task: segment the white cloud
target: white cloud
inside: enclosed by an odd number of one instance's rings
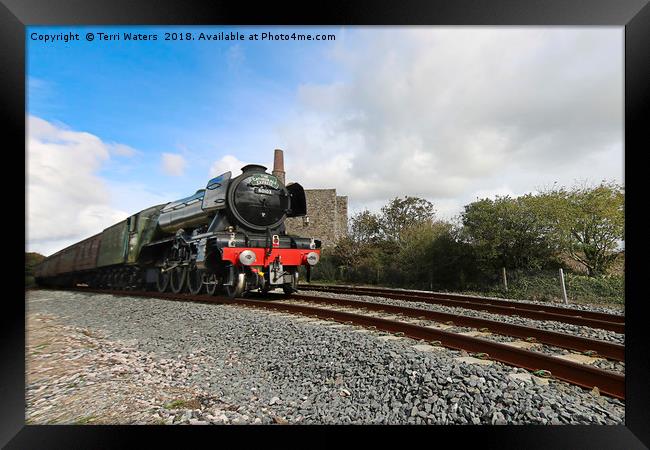
[[[167,153],[163,153],[161,159],[162,157],[161,165],[162,171],[166,174],[172,176],[181,176],[184,174],[187,164],[186,160],[183,156],[179,154]]]
[[[110,188],[112,203],[119,206],[123,210],[128,211],[132,214],[155,205],[161,205],[187,196],[189,194],[180,189],[174,190],[167,190],[165,187],[159,190],[158,189],[136,180],[128,182],[123,181],[118,184],[111,184]],[[171,186],[172,188],[177,186]]]
[[[127,213],[112,207],[109,188],[106,182],[96,174],[109,157],[111,146],[92,134],[70,130],[56,125],[34,116],[28,116],[27,123],[28,132],[27,147],[27,246],[30,251],[38,251],[45,254],[49,254],[75,242],[99,232],[103,229],[127,217]]]
[[[244,64],[246,58],[245,57],[244,50],[240,44],[232,44],[228,49],[226,55],[226,59],[228,66],[231,71],[238,71]]]
[[[576,178],[622,179],[623,99],[623,28],[473,28],[394,28],[361,30],[331,53],[332,63],[338,65],[343,75],[331,84],[304,84],[298,89],[299,109],[277,132],[286,144],[287,177],[310,187],[336,187],[341,194],[350,196],[351,206],[381,203],[395,196],[416,195],[432,200],[441,212],[451,214],[478,195],[498,193],[521,194],[553,181],[570,186]]]
[[[131,157],[137,154],[138,151],[127,145],[116,143],[112,143],[108,144],[107,143],[110,153],[118,156]]]
[[[241,168],[250,163],[241,161],[236,157],[232,155],[226,155],[221,158],[213,163],[210,168],[208,176],[211,178],[222,174],[228,171],[232,171],[232,176],[233,178],[241,174]]]

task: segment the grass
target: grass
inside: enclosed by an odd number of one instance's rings
[[[46,348],[49,344],[50,343],[44,343],[35,346],[30,353],[32,355],[39,355],[43,352],[39,351],[42,350]]]
[[[477,286],[462,290],[453,290],[453,292],[472,295],[553,302],[563,302],[561,287],[558,274],[554,272],[540,272],[535,274],[525,273],[513,273],[508,275],[508,292],[500,284]],[[623,274],[595,277],[589,277],[585,275],[565,273],[565,283],[569,302],[574,303],[608,305],[624,305],[624,278]],[[355,285],[364,284],[346,281],[318,280],[318,284],[351,284]],[[393,287],[414,288],[411,286],[391,286]],[[445,291],[445,289],[433,289],[437,291]]]
[[[166,404],[163,406],[167,409],[179,409],[183,408],[190,409],[199,409],[201,405],[197,399],[187,400],[177,399]]]
[[[36,286],[35,277],[33,276],[26,276],[25,279],[25,287],[28,288],[34,287]]]
[[[97,417],[92,415],[88,416],[85,416],[78,419],[73,423],[76,425],[82,425],[89,424],[95,420],[97,419]]]
[[[565,279],[568,301],[572,303],[597,304],[607,304],[624,305],[624,280],[622,275],[616,275],[600,277],[591,277],[575,274],[566,274]],[[523,275],[515,277],[508,282],[508,291],[504,290],[502,286],[494,286],[490,288],[475,291],[476,293],[489,296],[510,298],[526,300],[553,301],[563,302],[562,292],[558,274],[544,273],[532,275]]]

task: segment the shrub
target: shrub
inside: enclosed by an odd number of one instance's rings
[[[592,277],[582,275],[566,274],[565,279],[569,300],[604,303],[615,303],[624,304],[624,275],[615,275]]]
[[[501,283],[494,283],[488,287],[474,286],[471,292],[489,296],[527,300],[563,302],[563,296],[558,272],[551,271],[537,273],[515,272],[508,274],[508,291],[506,291]],[[591,277],[577,274],[565,273],[565,284],[569,303],[605,303],[624,304],[624,279],[622,275],[616,275],[597,277]]]

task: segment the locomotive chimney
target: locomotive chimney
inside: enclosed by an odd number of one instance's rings
[[[284,166],[283,151],[280,149],[275,149],[274,154],[274,162],[272,174],[278,178],[284,185],[285,183],[285,175]]]

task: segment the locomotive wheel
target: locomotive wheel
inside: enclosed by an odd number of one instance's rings
[[[245,285],[245,280],[246,274],[238,268],[236,266],[234,269],[234,285],[229,286],[224,284],[224,289],[227,296],[231,298],[235,298],[241,296],[244,291]]]
[[[293,279],[291,283],[287,283],[283,284],[283,290],[285,295],[289,295],[293,293],[298,291],[298,273],[294,271],[292,279],[293,277]]]
[[[187,278],[187,283],[190,294],[196,295],[200,294],[203,288],[203,275],[204,271],[194,267],[188,271]]]
[[[170,271],[170,283],[171,291],[176,294],[181,293],[185,287],[187,279],[187,267],[176,267]]]
[[[156,285],[158,292],[164,292],[168,289],[170,281],[170,271],[162,272],[162,269],[159,269],[158,274]]]
[[[218,280],[216,274],[212,273],[213,274],[210,274],[207,280],[208,282],[205,286],[207,294],[215,296],[218,291]]]
[[[137,284],[138,278],[135,271],[131,270],[127,272],[126,277],[126,284],[125,289],[128,290],[134,290],[137,288]]]
[[[127,274],[122,270],[116,274],[116,283],[117,287],[121,290],[125,290],[127,285]]]
[[[225,292],[226,294],[229,298],[233,298],[240,297],[244,291],[243,287],[245,274],[244,275],[243,273],[238,275],[239,280],[241,280],[234,286],[228,286],[224,285]]]
[[[117,272],[113,270],[109,274],[108,282],[108,286],[112,289],[116,289],[117,287]]]

